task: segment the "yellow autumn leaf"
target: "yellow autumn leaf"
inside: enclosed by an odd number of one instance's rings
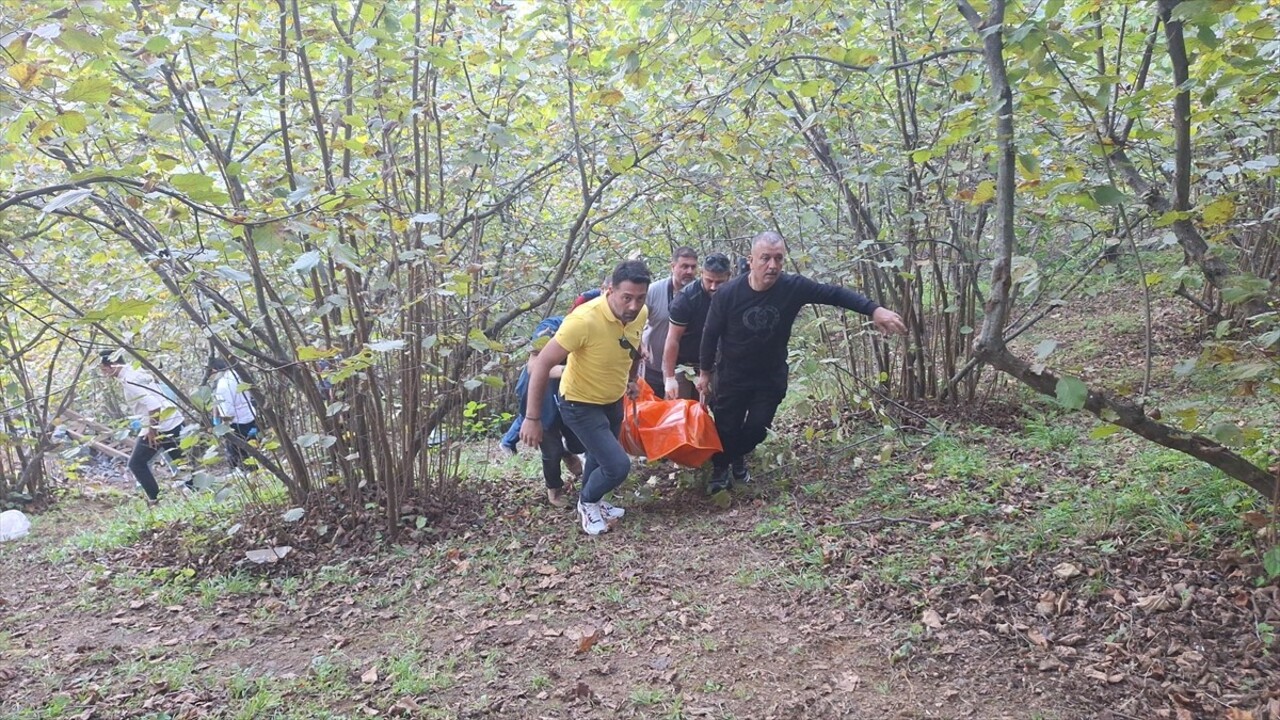
[[[609,106],[615,106],[623,101],[624,97],[622,92],[616,89],[601,91],[598,95],[598,100],[602,105]]]
[[[30,136],[33,141],[38,141],[54,135],[58,124],[53,120],[46,120],[37,124],[32,130]]]
[[[978,185],[973,197],[969,203],[973,205],[979,205],[994,199],[996,192],[994,182],[990,180],[984,180]]]
[[[42,73],[37,65],[29,63],[22,63],[11,66],[8,70],[8,74],[17,82],[22,90],[29,90],[41,79]]]
[[[1205,225],[1211,227],[1221,225],[1227,222],[1233,218],[1235,214],[1235,206],[1233,202],[1230,198],[1223,197],[1213,201],[1205,207],[1202,213],[1202,219]]]

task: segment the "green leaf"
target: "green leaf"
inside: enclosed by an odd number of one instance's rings
[[[912,152],[910,156],[913,162],[918,163],[925,163],[933,157],[932,149],[928,148],[924,148],[922,149],[918,149]]]
[[[64,131],[73,135],[83,132],[87,127],[87,121],[83,113],[75,111],[67,111],[60,113],[57,117],[57,121]]]
[[[143,46],[144,50],[153,54],[159,54],[167,50],[172,47],[172,43],[168,37],[158,35],[149,39]]]
[[[1092,195],[1094,199],[1099,205],[1106,206],[1116,206],[1121,205],[1127,200],[1127,196],[1121,191],[1112,185],[1097,186],[1093,190]]]
[[[321,256],[319,251],[312,250],[304,253],[291,265],[290,270],[297,272],[307,272],[319,265],[321,261]]]
[[[1090,432],[1089,437],[1096,440],[1105,438],[1115,434],[1123,430],[1121,426],[1107,423],[1099,425]]]
[[[1155,227],[1168,227],[1176,222],[1188,219],[1192,216],[1192,213],[1185,211],[1169,211],[1160,215],[1153,223]]]
[[[1236,448],[1240,447],[1244,444],[1245,440],[1244,434],[1241,429],[1232,423],[1226,422],[1216,424],[1209,428],[1208,432],[1209,436],[1224,446]]]
[[[1231,304],[1240,304],[1255,299],[1262,299],[1267,297],[1270,291],[1270,283],[1265,280],[1252,275],[1236,275],[1227,279],[1222,290],[1222,299]]]
[[[63,99],[68,102],[103,103],[108,101],[114,89],[112,83],[104,78],[87,78],[76,82],[64,94]]]
[[[1037,360],[1043,361],[1056,350],[1059,345],[1058,341],[1051,339],[1045,339],[1038,344],[1034,350],[1034,354]]]
[[[73,29],[64,29],[55,42],[68,50],[74,52],[99,53],[106,49],[102,39],[83,30]]]
[[[1263,557],[1263,566],[1269,580],[1273,580],[1280,576],[1280,544],[1267,550]]]
[[[1039,271],[1038,264],[1035,259],[1029,256],[1014,256],[1011,260],[1010,274],[1012,282],[1016,283],[1030,283],[1039,279]]]
[[[1234,202],[1229,198],[1223,197],[1215,200],[1207,205],[1202,212],[1202,220],[1207,227],[1213,227],[1221,225],[1227,222],[1233,218],[1236,210]]]
[[[116,320],[129,317],[146,317],[154,304],[148,301],[137,299],[118,299],[112,298],[103,309],[85,313],[82,320],[86,322],[99,322],[109,320]]]
[[[1059,379],[1055,389],[1057,400],[1065,407],[1078,410],[1084,408],[1088,395],[1088,388],[1083,382],[1073,377],[1065,376]]]
[[[324,349],[307,346],[302,346],[297,349],[297,356],[299,361],[304,362],[310,362],[333,357],[337,355],[338,351],[334,349]]]
[[[984,180],[979,183],[970,202],[973,205],[980,205],[993,199],[996,194],[995,186],[993,180]]]
[[[171,113],[161,113],[152,115],[148,123],[148,129],[151,134],[161,134],[173,129],[176,127],[176,117]]]
[[[207,175],[192,173],[181,173],[171,176],[170,183],[174,189],[188,194],[193,193],[206,192],[213,188],[213,179]]]
[[[979,83],[979,78],[977,74],[967,74],[961,76],[952,82],[951,86],[958,92],[966,94],[971,94],[978,89]]]

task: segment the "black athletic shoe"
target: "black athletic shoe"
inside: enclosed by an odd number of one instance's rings
[[[751,476],[746,464],[745,458],[737,462],[732,464],[732,484],[749,484],[751,481]]]
[[[713,471],[712,477],[707,487],[707,495],[714,495],[721,492],[730,490],[732,483],[729,468],[718,468]]]

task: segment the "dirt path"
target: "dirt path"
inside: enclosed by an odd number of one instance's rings
[[[901,661],[894,651],[912,631],[905,622],[861,614],[858,598],[836,584],[809,583],[795,572],[795,551],[761,540],[755,530],[769,519],[769,504],[742,500],[726,511],[682,490],[666,501],[637,507],[607,536],[587,539],[573,525],[572,515],[539,506],[522,490],[512,513],[493,517],[438,546],[400,549],[365,557],[332,556],[312,567],[241,568],[225,580],[211,575],[184,584],[150,578],[134,551],[56,562],[50,556],[73,523],[106,522],[111,514],[95,507],[42,518],[34,539],[0,549],[2,575],[33,582],[4,584],[0,632],[0,677],[7,687],[0,708],[7,717],[134,717],[163,712],[172,717],[307,717],[387,714],[417,717],[1004,718],[1082,718],[1037,686],[995,687],[989,680],[990,659],[949,655],[944,664]]]

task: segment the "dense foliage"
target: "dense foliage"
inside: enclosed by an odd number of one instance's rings
[[[210,353],[236,357],[252,371],[271,440],[254,452],[299,501],[327,483],[353,502],[378,501],[394,529],[405,497],[450,491],[457,478],[449,439],[459,434],[463,408],[501,387],[534,315],[554,311],[619,258],[639,253],[659,269],[675,244],[742,253],[754,232],[776,228],[788,239],[796,270],[866,288],[909,320],[911,336],[891,347],[845,315],[816,315],[815,347],[844,405],[863,403],[873,386],[904,399],[974,400],[987,364],[1157,442],[1187,450],[1265,493],[1275,480],[1255,459],[1275,442],[1220,411],[1182,406],[1172,427],[1148,413],[1150,365],[1136,387],[1091,388],[1052,367],[1052,342],[1021,360],[1004,348],[1102,267],[1142,261],[1143,248],[1180,244],[1188,265],[1174,274],[1142,273],[1147,290],[1185,295],[1187,317],[1213,328],[1205,363],[1230,363],[1229,379],[1250,391],[1274,392],[1280,382],[1275,361],[1280,98],[1280,10],[1275,3],[1190,0],[1153,3],[1050,0],[1022,4],[903,2],[495,2],[22,2],[3,0],[0,189],[6,433],[0,488],[45,491],[36,475],[59,404],[72,404],[83,366],[96,347],[124,345],[170,379],[193,417],[203,417],[204,394],[192,390]]]

